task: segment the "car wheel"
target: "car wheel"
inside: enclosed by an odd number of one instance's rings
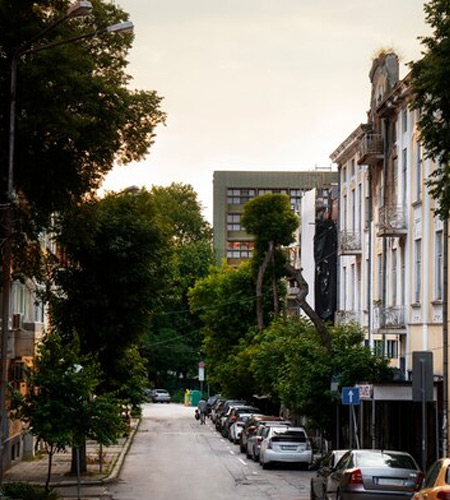
[[[246,453],[246,449],[242,443],[240,443],[240,452],[242,453]]]
[[[263,469],[266,470],[268,470],[269,469],[270,463],[265,462],[261,462],[263,463],[261,464]]]
[[[253,456],[253,461],[257,463],[259,462],[259,456],[255,456],[257,455],[255,453]]]

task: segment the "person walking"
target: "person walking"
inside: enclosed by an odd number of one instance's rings
[[[202,398],[199,402],[197,407],[200,417],[200,424],[205,424],[207,409],[206,401]]]

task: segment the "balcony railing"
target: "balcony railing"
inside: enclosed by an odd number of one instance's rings
[[[379,208],[379,215],[377,236],[382,237],[396,237],[406,235],[407,231],[406,210],[404,206],[392,205],[386,205]]]
[[[377,306],[374,311],[374,325],[376,329],[384,330],[389,329],[406,329],[406,306]]]
[[[349,323],[358,323],[359,325],[361,316],[359,311],[349,310],[340,310],[336,312],[336,324],[339,325],[345,325]]]
[[[370,165],[376,163],[383,158],[383,139],[381,134],[366,133],[363,137],[360,142],[359,153],[360,157],[358,161],[359,164]]]
[[[342,255],[360,255],[362,250],[361,235],[362,234],[358,232],[342,231],[339,234],[339,253]]]

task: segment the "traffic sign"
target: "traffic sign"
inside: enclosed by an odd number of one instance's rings
[[[359,405],[360,403],[360,391],[358,387],[343,387],[342,390],[342,404],[347,405]]]

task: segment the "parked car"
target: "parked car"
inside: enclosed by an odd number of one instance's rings
[[[311,443],[303,427],[291,427],[283,428],[283,426],[267,426],[262,435],[262,439],[259,452],[259,461],[263,468],[267,468],[271,464],[280,462],[297,464],[306,468],[311,464],[313,455]]]
[[[225,421],[224,417],[226,416],[229,411],[231,407],[249,405],[245,400],[226,400],[221,407],[217,411],[215,425],[217,430],[220,432],[222,431],[222,427]]]
[[[353,500],[357,498],[361,500],[393,500],[410,499],[414,493],[420,486],[423,475],[417,463],[409,453],[398,451],[362,449],[363,450],[351,450],[344,455],[329,475],[327,482],[327,494],[328,498],[340,500]]]
[[[260,414],[260,410],[256,407],[244,405],[244,406],[238,405],[240,406],[231,406],[227,412],[222,418],[221,430],[223,437],[229,437],[229,428],[234,422],[238,420],[240,414],[245,413],[249,413]]]
[[[164,389],[154,389],[152,392],[151,398],[154,404],[159,402],[164,403],[170,403],[171,401],[171,397],[168,391]]]
[[[340,459],[348,450],[334,450],[329,452],[318,460],[317,465],[314,467],[316,471],[315,476],[311,477],[310,500],[327,500],[326,495],[326,488],[328,475],[337,464]]]
[[[240,439],[239,444],[241,453],[246,453],[248,440],[252,435],[256,433],[258,427],[261,423],[268,422],[287,422],[281,417],[276,416],[272,416],[262,415],[264,416],[255,415],[246,422],[244,426],[240,435]]]
[[[432,464],[426,474],[420,489],[413,497],[413,500],[445,500],[450,499],[450,458],[441,458]]]
[[[247,458],[252,458],[255,462],[259,462],[260,452],[260,448],[265,436],[267,436],[270,429],[276,427],[279,431],[286,430],[290,427],[290,423],[285,421],[274,421],[272,422],[262,422],[258,427],[255,433],[249,437],[247,443],[247,447],[246,454]]]
[[[239,444],[241,434],[245,424],[249,418],[250,418],[254,415],[250,413],[242,413],[239,417],[234,423],[232,423],[229,429],[229,434],[228,436],[229,440],[235,444]]]
[[[218,400],[222,397],[218,394],[214,394],[216,395],[211,396],[208,398],[206,403],[207,415],[210,415],[213,407],[217,400]]]

